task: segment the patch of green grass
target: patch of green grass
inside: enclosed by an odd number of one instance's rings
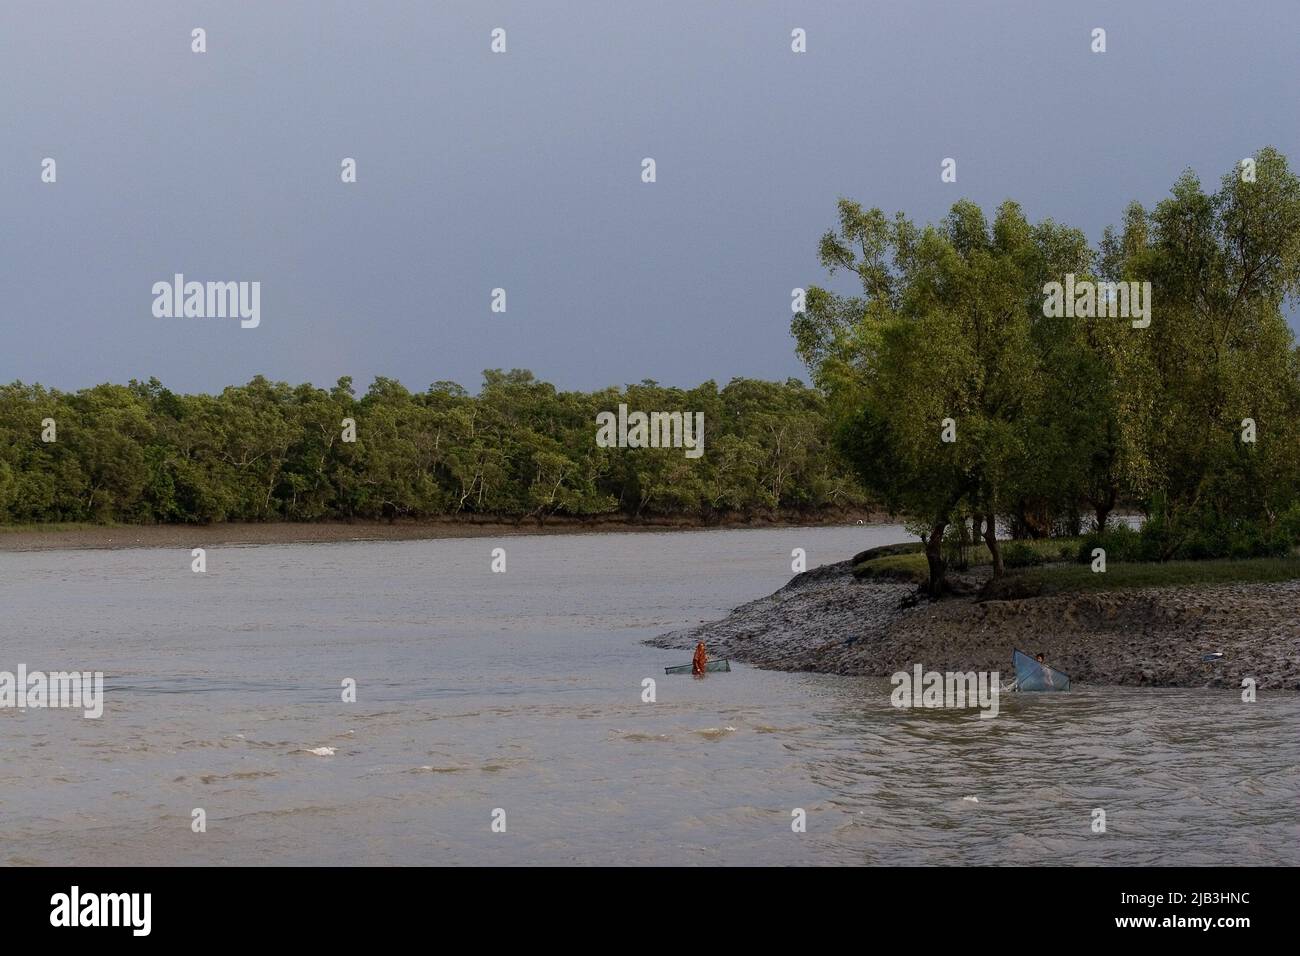
[[[1066,561],[1074,561],[1082,538],[1062,538],[1008,540],[999,538],[1000,547],[1005,561],[1008,549],[1012,548],[1028,550],[1042,557],[1045,562]],[[987,566],[992,564],[991,556],[986,545],[982,541],[967,547],[966,556],[971,567]]]
[[[1029,597],[1042,594],[1104,591],[1132,588],[1213,586],[1234,583],[1265,583],[1300,579],[1300,555],[1279,558],[1223,559],[1197,561],[1149,562],[1109,562],[1105,573],[1093,573],[1090,564],[1079,564],[1062,556],[1077,551],[1079,539],[1060,538],[1020,542],[1044,557],[1049,563],[1043,566],[1008,571],[985,595],[992,599]],[[928,566],[923,550],[910,553],[888,555],[860,562],[854,568],[855,576],[861,578],[883,578],[922,585],[928,581]],[[972,566],[986,566],[991,562],[986,547],[970,548],[968,554]]]
[[[924,543],[920,541],[914,541],[880,546],[871,548],[854,555],[853,560],[855,566],[867,561],[882,557],[906,554],[919,553],[924,552]]]
[[[886,555],[862,561],[854,566],[854,575],[860,578],[879,577],[924,583],[928,580],[928,566],[922,545],[918,543],[910,553]],[[1053,538],[1047,539],[1018,541],[1014,543],[1042,556],[1047,561],[1072,560],[1078,550],[1080,538]],[[991,565],[991,557],[986,546],[982,542],[967,549],[967,557],[971,567]],[[1004,550],[1014,542],[1000,541]]]
[[[1300,557],[1226,560],[1109,563],[1104,573],[1094,573],[1089,565],[1065,564],[1029,569],[1010,575],[1028,593],[1053,593],[1069,591],[1101,591],[1131,588],[1206,586],[1235,583],[1268,583],[1300,578]]]
[[[919,552],[886,556],[868,560],[855,565],[853,573],[857,578],[885,578],[922,584],[928,581],[928,564],[924,552]]]
[[[1027,548],[1042,557],[1047,561],[1073,560],[1078,551],[1081,538],[1050,538],[1046,539],[1026,539],[1014,541],[1000,541],[1001,547],[1004,551],[1009,546],[1014,545]],[[977,549],[972,556],[972,564],[991,564],[991,557],[986,546]]]

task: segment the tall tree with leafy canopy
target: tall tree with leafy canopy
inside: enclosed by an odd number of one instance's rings
[[[1049,358],[1060,338],[1041,328],[1043,279],[1086,263],[1084,238],[1048,223],[1031,227],[1015,203],[1003,203],[990,227],[976,204],[958,201],[942,224],[920,230],[899,213],[891,222],[877,209],[866,211],[852,201],[840,200],[839,230],[826,233],[821,242],[821,261],[832,273],[845,268],[858,275],[861,296],[839,296],[817,286],[809,290],[806,310],[791,323],[797,346],[817,385],[826,391],[839,424],[840,446],[866,487],[920,530],[929,564],[929,592],[937,597],[945,588],[944,530],[970,513],[989,550],[995,575],[1003,573],[997,520],[1030,495],[1042,494],[1053,474],[1035,465],[1064,460],[1050,455],[1045,439],[1060,430],[1043,415],[1053,380]],[[1073,454],[1058,440],[1061,454]]]
[[[1239,167],[1224,175],[1217,193],[1207,194],[1189,170],[1149,215],[1132,211],[1122,246],[1107,250],[1117,269],[1153,282],[1153,320],[1141,354],[1133,358],[1139,373],[1125,376],[1132,394],[1141,397],[1131,415],[1140,427],[1135,444],[1143,467],[1133,492],[1151,515],[1167,526],[1166,557],[1206,524],[1272,520],[1295,498],[1299,475],[1294,469],[1298,416],[1295,340],[1285,321],[1284,305],[1300,296],[1300,182],[1281,153],[1266,147],[1255,155],[1253,176]],[[1254,441],[1250,441],[1247,420],[1254,424]]]

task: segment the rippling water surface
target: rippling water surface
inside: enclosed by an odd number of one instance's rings
[[[103,670],[108,682],[104,718],[87,721],[77,711],[0,711],[0,862],[15,864],[399,864],[1300,863],[1300,694],[1275,692],[1245,706],[1235,692],[1082,688],[1067,694],[1003,698],[1001,716],[891,708],[888,681],[736,670],[699,680],[662,674],[689,655],[641,646],[642,638],[710,618],[780,587],[790,576],[791,548],[803,547],[812,567],[903,536],[901,528],[852,528],[502,538],[212,549],[206,574],[192,574],[187,550],[0,553],[0,670]],[[490,573],[490,550],[507,548],[507,573]],[[1091,833],[1092,809],[1106,809],[1108,833]],[[358,703],[342,703],[340,681],[356,679]],[[657,704],[640,700],[645,677],[657,679]],[[807,833],[791,832],[792,809],[807,811]],[[191,832],[191,811],[205,809],[207,833]],[[496,808],[506,811],[506,833],[490,831]]]

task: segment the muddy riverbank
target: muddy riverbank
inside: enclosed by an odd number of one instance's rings
[[[1300,689],[1300,581],[1138,589],[1053,595],[1016,600],[982,602],[971,596],[911,604],[917,590],[913,584],[877,579],[855,580],[849,560],[800,574],[775,594],[738,607],[724,619],[661,635],[647,643],[686,650],[703,639],[712,657],[727,657],[768,669],[885,677],[919,663],[932,670],[1009,670],[1012,648],[1044,654],[1049,662],[1081,684],[1177,687],[1238,687],[1244,677],[1253,677],[1260,689]],[[1223,659],[1213,664],[1202,663],[1203,653],[1222,652]]]
[[[776,513],[708,522],[686,517],[664,517],[633,519],[616,516],[584,518],[552,516],[545,519],[486,516],[422,520],[334,522],[288,522],[151,525],[102,525],[0,527],[0,551],[24,551],[176,547],[180,548],[360,541],[397,541],[527,534],[570,534],[620,532],[660,532],[674,530],[721,530],[887,524],[885,516],[854,509],[830,509],[813,513]]]

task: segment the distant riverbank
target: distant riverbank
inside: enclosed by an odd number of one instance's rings
[[[610,532],[657,532],[677,530],[807,527],[885,523],[888,519],[872,512],[852,509],[778,513],[708,522],[696,519],[672,517],[635,519],[610,516],[583,519],[554,516],[544,519],[476,516],[452,519],[338,522],[290,522],[153,525],[95,525],[91,524],[0,526],[0,551],[29,551],[33,550],[198,547],[367,541],[393,541],[528,534],[560,534]]]
[[[981,601],[971,596],[916,602],[916,583],[878,578],[855,578],[851,560],[801,573],[775,594],[738,607],[727,618],[663,635],[647,643],[686,650],[702,639],[713,657],[728,657],[768,669],[882,677],[920,665],[933,670],[1009,672],[1012,648],[1044,653],[1048,661],[1080,684],[1179,687],[1239,688],[1244,677],[1253,677],[1260,689],[1300,689],[1300,630],[1296,626],[1296,608],[1300,606],[1300,580],[1071,592],[1008,600]],[[1223,653],[1220,662],[1202,663],[1202,654]]]

